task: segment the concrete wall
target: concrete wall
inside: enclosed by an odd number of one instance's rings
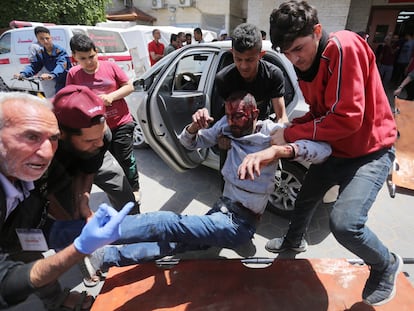
[[[348,20],[346,26],[346,28],[356,32],[361,31],[367,31],[367,27],[371,10],[371,1],[351,0],[350,8],[349,13]]]
[[[152,0],[134,0],[133,5],[145,12],[157,18],[157,20],[153,25],[177,25],[191,27],[195,27],[202,26],[204,29],[206,25],[202,25],[203,21],[207,20],[211,20],[213,24],[211,26],[219,31],[224,28],[230,31],[238,24],[245,20],[247,9],[247,0],[238,1],[224,0],[192,0],[193,5],[190,7],[179,7],[179,0],[163,0],[164,7],[159,9],[152,9]],[[118,6],[123,7],[124,0],[114,0],[114,6]]]
[[[351,0],[310,0],[308,1],[311,5],[315,6],[318,11],[319,19],[325,30],[329,32],[345,29],[349,11],[349,8]],[[278,8],[280,4],[284,2],[280,0],[275,1],[273,0],[262,0],[259,8],[256,0],[248,0],[248,15],[247,22],[255,24],[260,28],[268,32],[269,28],[269,17],[273,9]]]
[[[203,23],[207,20],[215,21],[214,30],[218,32],[221,28],[225,28],[230,34],[237,25],[245,21],[255,24],[261,29],[269,33],[269,17],[272,10],[278,7],[285,0],[193,0],[193,6],[186,8],[179,7],[179,0],[164,0],[165,8],[152,10],[152,0],[126,0],[132,1],[134,6],[157,18],[157,20],[153,25],[177,25],[191,27],[201,26],[208,29]],[[363,31],[367,30],[370,17],[372,11],[372,7],[386,8],[388,6],[395,8],[401,7],[402,10],[405,7],[414,5],[414,1],[399,4],[393,3],[389,3],[390,0],[307,0],[317,8],[320,21],[327,32],[337,31],[343,29],[349,29],[355,31]],[[124,0],[113,0],[113,4],[110,6],[112,10],[116,9],[120,9],[124,7]],[[175,11],[171,8],[176,8]]]

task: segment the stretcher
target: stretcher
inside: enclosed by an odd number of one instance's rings
[[[113,267],[109,270],[104,284],[91,310],[138,310],[142,311],[163,310],[205,310],[214,311],[253,310],[257,311],[266,310],[300,311],[307,310],[325,310],[329,311],[344,310],[364,311],[381,310],[395,311],[414,310],[414,288],[402,272],[397,277],[397,293],[394,299],[382,306],[374,307],[366,305],[362,302],[361,293],[370,271],[365,264],[353,264],[347,259],[275,259],[253,258],[243,260],[235,259],[182,260],[175,264],[159,266],[152,262],[125,267]]]
[[[413,126],[412,126],[414,118],[414,101],[403,100],[396,97],[395,100],[395,111],[394,115],[397,126],[398,136],[395,146],[396,152],[396,157],[389,175],[388,182],[390,194],[391,197],[395,197],[396,191],[396,186],[412,190],[414,190],[414,141]]]

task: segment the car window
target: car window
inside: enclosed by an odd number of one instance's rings
[[[178,55],[165,72],[160,73],[163,77],[159,78],[159,86],[151,96],[159,102],[158,108],[160,112],[165,118],[165,127],[169,128],[171,133],[178,135],[187,124],[191,122],[193,114],[199,109],[205,107],[210,104],[206,100],[206,82],[210,76],[211,63],[218,52],[199,50],[196,52],[192,51],[187,54],[182,54]]]
[[[87,29],[88,35],[95,43],[97,48],[100,53],[118,53],[127,51],[127,48],[121,36],[118,32],[106,30],[92,29]]]
[[[1,37],[0,40],[0,54],[3,54],[10,53],[11,49],[11,34],[9,33],[7,33]]]
[[[174,73],[173,88],[174,91],[194,91],[199,89],[200,80],[207,68],[209,67],[205,65],[209,62],[209,57],[210,53],[202,53],[198,54],[191,54],[184,57],[180,59],[176,66],[176,69]]]

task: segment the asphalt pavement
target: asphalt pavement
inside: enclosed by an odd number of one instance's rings
[[[220,195],[220,181],[218,172],[206,167],[201,166],[184,173],[178,173],[170,169],[155,153],[151,148],[135,150],[139,167],[142,196],[141,212],[164,210],[187,214],[205,214]],[[390,249],[405,258],[414,258],[414,248],[411,240],[414,235],[414,192],[409,190],[397,188],[395,199],[390,197],[387,186],[383,186],[369,214],[368,225]],[[271,238],[281,236],[286,232],[288,225],[288,219],[276,215],[265,211],[252,243],[235,251],[227,249],[214,248],[204,251],[190,252],[177,256],[177,258],[243,258],[247,257],[276,258],[277,254],[267,252],[264,247],[267,241]],[[307,237],[309,248],[307,252],[298,254],[289,252],[279,255],[280,258],[338,258],[357,259],[354,255],[342,247],[330,233],[328,219],[331,206],[325,203],[318,208],[312,220]],[[93,288],[85,288],[82,283],[79,268],[75,266],[59,280],[64,286],[77,290],[87,290],[94,295],[98,293],[104,282]],[[37,297],[31,296],[29,300],[22,304],[8,310],[43,310],[42,306]],[[98,188],[94,188],[91,201],[94,207],[107,200],[106,195]],[[414,264],[405,264],[403,271],[414,286]]]

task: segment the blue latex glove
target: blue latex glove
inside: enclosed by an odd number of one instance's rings
[[[80,252],[84,254],[90,254],[99,248],[115,241],[120,238],[121,232],[120,224],[134,206],[134,203],[130,202],[124,206],[122,210],[118,212],[110,206],[104,203],[100,205],[98,210],[95,212],[94,216],[83,228],[81,233],[74,241],[75,248]]]

